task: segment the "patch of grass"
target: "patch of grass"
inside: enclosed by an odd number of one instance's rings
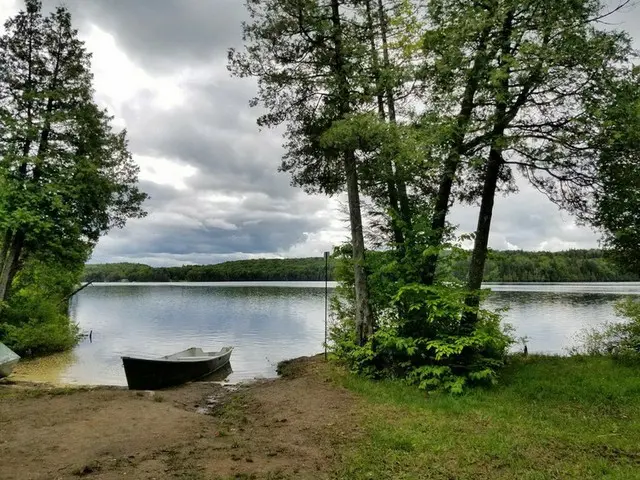
[[[557,357],[531,356],[513,358],[504,373],[499,386],[488,389],[477,389],[461,396],[445,394],[426,394],[399,382],[376,382],[353,376],[338,369],[333,371],[334,380],[358,394],[361,400],[359,408],[365,432],[360,442],[346,448],[338,478],[349,479],[553,479],[557,478],[640,479],[640,369],[622,365],[604,357]]]
[[[79,387],[75,386],[63,387],[52,387],[46,386],[42,387],[32,386],[25,387],[15,386],[7,386],[0,389],[0,398],[12,398],[16,399],[37,398],[48,396],[62,396],[75,394],[81,392],[86,392],[92,389],[89,387]]]
[[[223,425],[239,425],[246,424],[248,420],[247,420],[245,412],[246,408],[246,398],[242,395],[234,395],[226,400],[224,404],[221,408],[214,410],[214,415],[218,416],[222,422]]]
[[[185,480],[204,480],[204,476],[194,459],[183,453],[175,450],[170,449],[163,452],[166,456],[164,461],[173,478]]]

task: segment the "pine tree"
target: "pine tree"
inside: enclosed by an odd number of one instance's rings
[[[3,240],[0,252],[0,302],[8,298],[13,279],[29,256],[38,255],[74,258],[75,263],[83,263],[99,236],[114,226],[121,226],[126,218],[142,215],[141,203],[147,197],[137,189],[137,169],[127,149],[124,133],[112,132],[109,117],[94,104],[89,55],[72,26],[70,13],[63,7],[59,7],[47,17],[43,17],[39,0],[27,0],[25,9],[6,22],[4,34],[0,40],[0,64],[5,65],[0,74],[0,175],[0,228]]]
[[[351,232],[352,255],[355,281],[355,317],[358,342],[362,344],[373,332],[374,320],[370,305],[365,260],[365,246],[361,206],[359,146],[362,141],[356,127],[363,99],[370,98],[362,89],[368,82],[363,76],[359,61],[367,57],[366,45],[361,41],[359,24],[343,12],[348,3],[340,0],[257,0],[246,3],[252,20],[244,26],[245,47],[244,52],[230,51],[230,69],[233,74],[243,77],[252,76],[258,78],[259,92],[254,104],[262,104],[269,111],[257,121],[261,126],[274,126],[286,123],[286,153],[280,169],[292,174],[294,184],[312,191],[334,194],[345,189],[347,194]]]

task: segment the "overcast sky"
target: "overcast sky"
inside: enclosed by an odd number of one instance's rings
[[[308,195],[290,186],[289,175],[277,172],[282,152],[279,133],[259,130],[255,123],[256,111],[249,108],[248,101],[255,93],[254,81],[231,78],[226,69],[226,50],[241,43],[240,23],[244,17],[244,2],[240,0],[65,0],[92,55],[97,100],[115,114],[119,126],[128,128],[134,160],[141,166],[141,187],[152,196],[145,206],[149,215],[103,237],[94,253],[92,262],[132,261],[158,265],[179,265],[187,263],[215,263],[230,259],[264,257],[315,256],[348,238],[347,224],[337,199]],[[498,249],[554,250],[597,247],[599,237],[587,228],[576,226],[572,218],[559,210],[534,189],[521,184],[520,193],[497,200],[489,246]],[[634,6],[615,18],[616,25],[633,34],[637,44],[640,39],[640,7]],[[470,207],[455,207],[450,219],[463,232],[474,231],[477,209]],[[0,21],[17,12],[23,0],[0,0]],[[59,0],[43,0],[46,10],[58,4]]]

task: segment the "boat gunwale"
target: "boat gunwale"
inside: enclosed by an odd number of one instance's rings
[[[216,352],[203,352],[206,353],[210,353],[211,355],[200,356],[194,357],[196,356],[172,357],[184,351],[169,355],[160,357],[146,356],[122,355],[120,359],[125,360],[145,361],[159,363],[192,363],[205,362],[222,358],[226,356],[230,356],[234,347],[222,347],[224,349]]]

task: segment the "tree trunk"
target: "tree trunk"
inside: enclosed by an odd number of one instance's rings
[[[2,244],[2,248],[0,251],[0,273],[4,267],[5,261],[12,241],[13,233],[10,229],[7,229],[4,235],[4,239]]]
[[[365,6],[367,17],[367,30],[368,30],[372,61],[373,74],[376,90],[376,96],[378,108],[379,117],[384,120],[386,116],[384,105],[384,97],[381,82],[379,59],[375,38],[374,26],[373,21],[371,5],[371,0],[365,0]]]
[[[477,320],[477,315],[476,311],[479,306],[479,296],[477,292],[481,289],[488,248],[488,243],[491,225],[495,196],[500,170],[503,163],[501,148],[494,144],[491,148],[485,174],[481,204],[479,213],[473,252],[469,269],[467,287],[471,292],[465,300],[466,305],[471,308],[472,312],[466,312],[462,319],[461,330],[467,333],[471,333]]]
[[[382,159],[385,172],[385,183],[386,183],[389,205],[394,214],[391,220],[391,225],[394,241],[396,245],[402,245],[404,242],[404,235],[400,226],[398,223],[397,218],[400,213],[399,202],[399,193],[396,185],[394,167],[392,159]],[[367,17],[367,28],[369,32],[369,37],[372,59],[373,75],[376,88],[376,93],[379,117],[383,120],[386,118],[384,93],[384,89],[381,83],[381,75],[378,52],[375,40],[374,26],[371,5],[371,0],[366,0],[365,5]],[[390,116],[393,108],[392,104],[388,103]],[[395,110],[393,114],[395,122]]]
[[[451,142],[451,152],[445,160],[436,198],[429,237],[429,246],[438,248],[442,244],[445,232],[446,220],[449,211],[450,199],[453,185],[460,162],[461,157],[465,151],[465,139],[468,127],[475,107],[474,99],[489,58],[495,53],[488,51],[488,41],[491,31],[491,27],[486,27],[480,35],[472,69],[469,73],[456,122],[456,126]],[[424,265],[420,274],[422,282],[427,285],[432,285],[435,280],[439,252],[435,252],[427,257]]]
[[[393,161],[392,168],[394,171],[394,182],[399,204],[399,211],[400,217],[406,228],[411,228],[412,218],[405,179],[402,166]],[[382,42],[383,62],[383,66],[387,71],[391,67],[389,55],[388,42],[388,19],[384,7],[383,0],[378,0],[378,15],[380,26],[380,33]],[[387,82],[385,86],[385,90],[390,122],[395,125],[397,121],[395,103],[395,97],[392,85]]]
[[[0,272],[0,301],[6,301],[9,297],[12,282],[18,270],[21,255],[25,238],[24,232],[18,231],[12,238]]]
[[[373,332],[374,320],[369,301],[369,293],[367,277],[365,267],[365,246],[363,232],[356,156],[354,151],[346,151],[343,156],[346,178],[351,229],[354,269],[356,308],[356,326],[357,340],[360,345],[364,344]],[[333,38],[335,45],[335,56],[333,64],[334,74],[336,75],[341,116],[345,116],[351,113],[349,85],[345,70],[342,37],[341,17],[339,5],[339,0],[331,0],[332,20],[334,29]]]
[[[470,307],[470,311],[464,313],[461,322],[461,331],[468,334],[472,332],[477,322],[477,312],[480,298],[478,293],[482,283],[488,248],[488,242],[497,185],[501,168],[504,162],[502,157],[505,133],[508,121],[507,115],[510,75],[510,70],[506,58],[510,53],[514,11],[507,11],[501,30],[501,54],[498,65],[505,70],[494,93],[495,105],[495,118],[491,134],[491,145],[486,168],[480,209],[474,245],[467,283],[467,288],[470,292],[465,300],[465,304]]]
[[[10,266],[8,260],[8,256],[11,246],[13,242],[13,232],[8,229],[5,233],[1,251],[0,252],[0,312],[2,307],[1,303],[3,299],[6,288],[5,286],[8,280],[2,280],[5,278],[5,267],[9,273]],[[6,276],[9,276],[8,272]]]
[[[359,345],[364,345],[373,332],[373,316],[370,308],[368,283],[365,265],[365,248],[361,212],[356,160],[354,154],[346,154],[345,159],[345,167],[352,242],[353,253],[352,258],[354,265],[354,277],[356,308],[356,334]]]

